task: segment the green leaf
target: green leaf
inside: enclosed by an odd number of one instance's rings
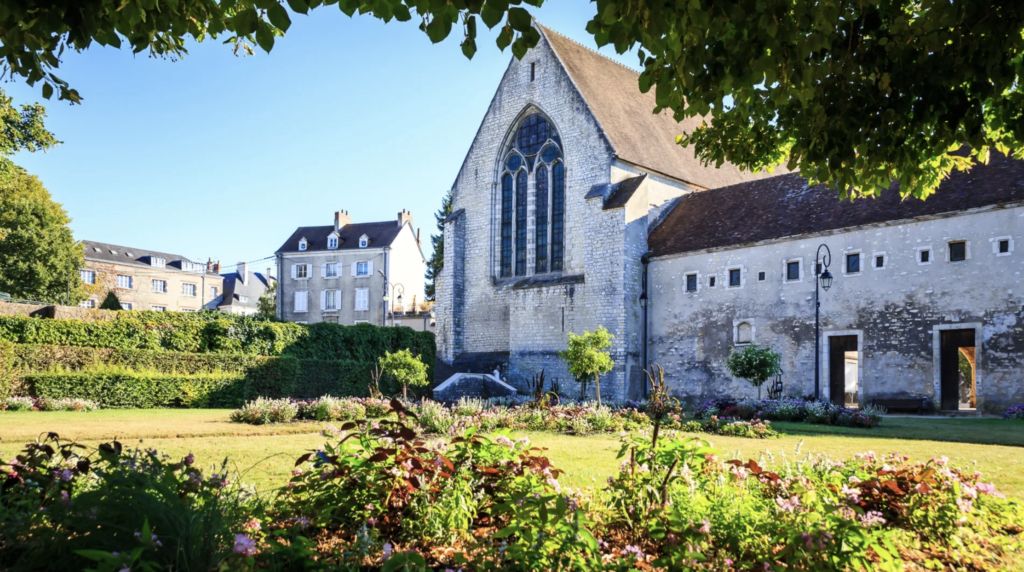
[[[476,52],[477,48],[475,41],[472,39],[468,38],[464,40],[461,46],[463,54],[469,59],[472,59]]]
[[[596,538],[586,529],[582,528],[578,531],[581,537],[586,543],[591,550],[595,551],[599,548],[599,544]]]
[[[514,534],[519,531],[519,527],[515,525],[509,525],[500,530],[491,537],[494,538],[505,538]]]
[[[287,31],[291,24],[291,21],[286,9],[280,4],[275,2],[273,6],[269,8],[267,14],[270,21],[274,26],[283,32]]]
[[[239,11],[231,20],[232,27],[236,35],[241,36],[249,35],[256,31],[259,20],[259,16],[254,8],[250,8]]]
[[[305,0],[287,0],[289,5],[294,12],[303,14],[307,14],[309,6]]]
[[[109,560],[112,556],[111,553],[98,550],[74,550],[75,553],[83,557],[94,561],[101,562]]]
[[[504,51],[505,48],[509,46],[512,42],[513,36],[513,32],[510,26],[506,25],[502,29],[499,33],[496,39],[496,43],[500,50]]]
[[[525,8],[513,7],[508,10],[508,21],[512,28],[518,31],[524,32],[529,29],[530,29],[532,20],[530,13]]]
[[[53,93],[53,86],[47,83],[43,85],[42,94],[45,99],[50,99]]]
[[[269,53],[273,49],[275,38],[273,28],[265,22],[261,22],[256,32],[256,39],[258,44],[265,52]]]
[[[484,5],[480,15],[485,25],[490,29],[492,29],[501,22],[504,15],[504,12],[493,7],[492,3],[490,1]]]

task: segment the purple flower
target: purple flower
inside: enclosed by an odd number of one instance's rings
[[[187,455],[186,455],[183,461],[185,465],[186,466],[190,466],[194,463],[195,459],[194,455],[191,452]]]
[[[390,558],[392,554],[393,550],[393,546],[390,542],[386,542],[383,547],[383,553],[382,560],[386,560]]]
[[[245,534],[240,533],[235,535],[235,541],[233,551],[248,557],[254,555],[256,551],[255,540],[252,539]]]

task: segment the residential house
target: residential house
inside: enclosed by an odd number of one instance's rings
[[[223,312],[236,315],[253,315],[257,313],[259,299],[264,296],[268,289],[275,287],[276,279],[271,269],[267,268],[263,273],[250,271],[248,263],[238,262],[235,271],[221,274],[224,281],[222,298],[217,308]]]
[[[278,315],[281,320],[303,323],[329,322],[347,325],[366,323],[378,325],[391,325],[390,312],[401,313],[418,310],[424,299],[425,264],[418,231],[413,231],[411,214],[403,209],[393,221],[353,223],[347,211],[336,211],[333,225],[298,227],[277,251],[277,293]]]
[[[214,262],[200,263],[194,262],[180,255],[85,240],[82,244],[85,256],[85,263],[79,274],[90,297],[81,303],[82,307],[99,308],[108,292],[115,292],[124,310],[180,311],[189,312],[217,308],[223,289],[223,279],[216,272]]]

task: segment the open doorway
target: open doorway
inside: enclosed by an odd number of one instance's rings
[[[977,406],[975,329],[950,329],[940,331],[940,401],[942,410],[974,410]]]
[[[859,385],[858,337],[854,335],[829,336],[830,399],[835,405],[854,408],[859,407],[858,397]]]

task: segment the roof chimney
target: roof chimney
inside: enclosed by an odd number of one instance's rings
[[[397,221],[399,227],[403,226],[407,222],[411,225],[413,218],[410,212],[404,209],[398,213]]]
[[[206,273],[213,273],[213,266],[212,259],[208,258],[208,260],[206,264]]]
[[[344,210],[340,210],[335,213],[335,218],[334,222],[335,230],[340,230],[345,226],[351,223],[351,219],[348,212]]]
[[[248,270],[246,262],[239,262],[236,267],[236,269],[242,283],[243,284],[247,284],[247,280]]]
[[[270,279],[271,280],[277,279],[272,275],[272,269],[268,267],[266,271],[265,277],[269,284]]]
[[[218,274],[220,274],[221,267],[220,262],[219,260],[213,263],[213,273]]]

